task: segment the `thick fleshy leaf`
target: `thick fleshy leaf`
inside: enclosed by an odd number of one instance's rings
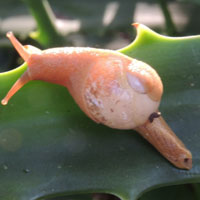
[[[135,199],[145,191],[166,185],[195,182],[200,181],[200,79],[200,36],[179,38],[170,38],[159,35],[142,25],[139,25],[137,39],[129,46],[119,51],[123,53],[146,62],[155,68],[163,80],[165,91],[160,109],[168,123],[191,151],[193,155],[193,168],[189,171],[177,169],[166,160],[148,143],[135,132],[111,129],[93,122],[80,110],[64,87],[38,81],[30,82],[19,91],[12,99],[7,106],[0,106],[0,194],[1,199],[8,200],[12,199],[19,200],[37,199],[41,197],[98,192],[111,193],[116,195],[123,199]],[[26,69],[26,64],[14,70],[0,74],[0,97],[2,99],[13,83]]]

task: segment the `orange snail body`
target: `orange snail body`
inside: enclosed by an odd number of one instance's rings
[[[22,77],[22,79],[27,79],[23,84],[31,80],[41,80],[62,85],[66,87],[82,110],[91,118],[95,121],[106,125],[113,128],[124,129],[132,129],[145,123],[150,115],[158,110],[158,108],[162,93],[162,83],[156,71],[146,64],[140,61],[138,61],[115,51],[90,48],[71,47],[65,48],[55,48],[42,51],[30,46],[25,46],[23,51],[27,54],[24,58],[28,65],[28,69]],[[14,37],[10,32],[8,36],[13,41]],[[4,103],[7,98],[2,101]]]
[[[120,129],[135,129],[146,139],[167,159],[177,167],[189,170],[192,166],[192,156],[189,150],[185,148],[184,144],[180,141],[158,113],[158,109],[163,91],[163,86],[160,78],[156,71],[148,65],[143,62],[136,60],[115,51],[91,48],[70,47],[64,48],[55,48],[42,51],[30,45],[22,46],[14,36],[12,32],[8,32],[7,36],[10,40],[18,52],[28,65],[28,69],[16,82],[1,102],[5,106],[9,100],[23,85],[32,80],[41,80],[65,86],[69,91],[82,110],[92,119],[98,123],[101,123],[110,127]]]

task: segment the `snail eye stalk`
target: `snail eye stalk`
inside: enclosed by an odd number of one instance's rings
[[[19,54],[24,60],[25,61],[27,61],[30,55],[26,49],[16,38],[12,32],[8,32],[6,35],[13,45]]]
[[[27,70],[15,83],[4,98],[3,100],[2,98],[1,104],[3,105],[7,105],[8,102],[13,95],[28,82],[31,80],[29,76]]]

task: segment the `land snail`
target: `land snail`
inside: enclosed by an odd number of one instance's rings
[[[163,91],[163,87],[161,79],[155,70],[147,64],[141,61],[136,60],[116,51],[101,49],[76,47],[56,48],[48,49],[43,51],[39,49],[29,45],[22,46],[12,33],[8,31],[7,36],[13,45],[28,66],[27,70],[15,83],[1,102],[5,106],[9,100],[23,85],[32,80],[40,80],[62,85],[66,87],[76,102],[85,113],[89,117],[97,123],[101,123],[109,127],[119,129],[133,129],[140,133],[147,140],[169,161],[178,168],[187,169],[192,169],[192,156],[190,152],[170,128],[160,114],[158,109]],[[137,28],[140,24],[134,24]]]

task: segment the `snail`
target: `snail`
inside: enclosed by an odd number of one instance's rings
[[[145,63],[127,56],[117,51],[84,47],[75,47],[55,48],[44,50],[43,51],[30,45],[23,46],[15,37],[12,32],[8,32],[7,36],[15,48],[28,66],[27,70],[15,83],[1,102],[5,106],[11,97],[24,85],[31,80],[40,80],[62,85],[66,87],[76,102],[86,115],[97,123],[101,123],[109,127],[119,129],[133,129],[140,133],[147,140],[167,159],[178,168],[187,169],[192,169],[192,157],[191,153],[169,127],[158,111],[163,91],[163,85],[161,79],[156,71],[152,67]],[[136,28],[139,25],[135,24]]]

